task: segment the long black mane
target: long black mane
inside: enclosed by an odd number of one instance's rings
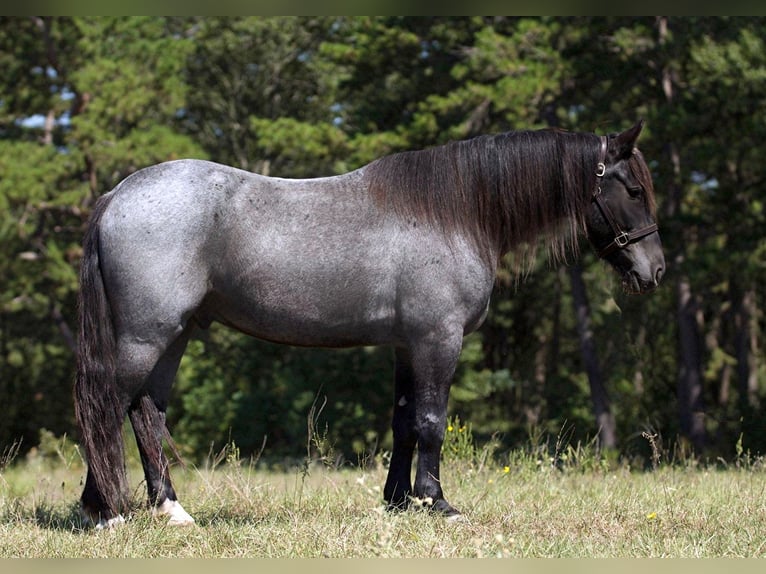
[[[568,250],[576,250],[578,234],[585,228],[585,215],[595,183],[595,172],[601,140],[595,134],[547,130],[535,131],[518,131],[477,137],[419,151],[402,152],[381,158],[366,167],[370,192],[378,204],[406,218],[428,222],[448,234],[461,233],[476,244],[485,255],[498,257],[511,250],[534,249],[540,237],[544,238],[551,256],[561,259]]]

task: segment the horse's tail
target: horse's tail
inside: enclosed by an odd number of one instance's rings
[[[111,200],[112,193],[100,198],[95,205],[83,243],[83,255],[80,272],[79,321],[77,372],[74,388],[75,413],[88,466],[88,477],[82,497],[83,509],[97,519],[115,517],[122,511],[127,501],[127,483],[122,432],[122,424],[126,414],[117,392],[116,361],[116,344],[112,313],[104,284],[100,262],[100,221]],[[112,516],[101,516],[106,511]]]

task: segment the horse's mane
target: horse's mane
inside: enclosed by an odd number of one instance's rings
[[[540,236],[545,237],[550,255],[561,259],[570,248],[576,250],[578,234],[584,229],[586,212],[595,183],[595,173],[600,143],[597,135],[554,130],[510,132],[477,137],[419,151],[403,152],[384,157],[369,164],[365,171],[371,195],[380,206],[408,219],[427,222],[448,234],[459,233],[475,243],[484,254],[498,256],[508,251],[534,250]]]
[[[633,153],[628,162],[628,166],[632,174],[637,180],[643,188],[648,209],[654,218],[656,218],[656,199],[650,170],[638,148],[634,148]]]

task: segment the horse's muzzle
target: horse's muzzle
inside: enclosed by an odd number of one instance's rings
[[[622,277],[622,286],[624,291],[628,294],[634,295],[647,294],[656,290],[664,274],[664,266],[659,265],[649,277],[644,277],[638,272],[634,270],[627,271]]]

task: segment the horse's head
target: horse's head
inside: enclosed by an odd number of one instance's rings
[[[631,128],[615,136],[602,137],[599,160],[596,170],[597,181],[586,220],[588,238],[601,257],[610,263],[621,276],[625,291],[634,294],[650,292],[656,288],[665,270],[665,261],[656,223],[654,193],[649,169],[635,144],[644,122],[640,122]]]

